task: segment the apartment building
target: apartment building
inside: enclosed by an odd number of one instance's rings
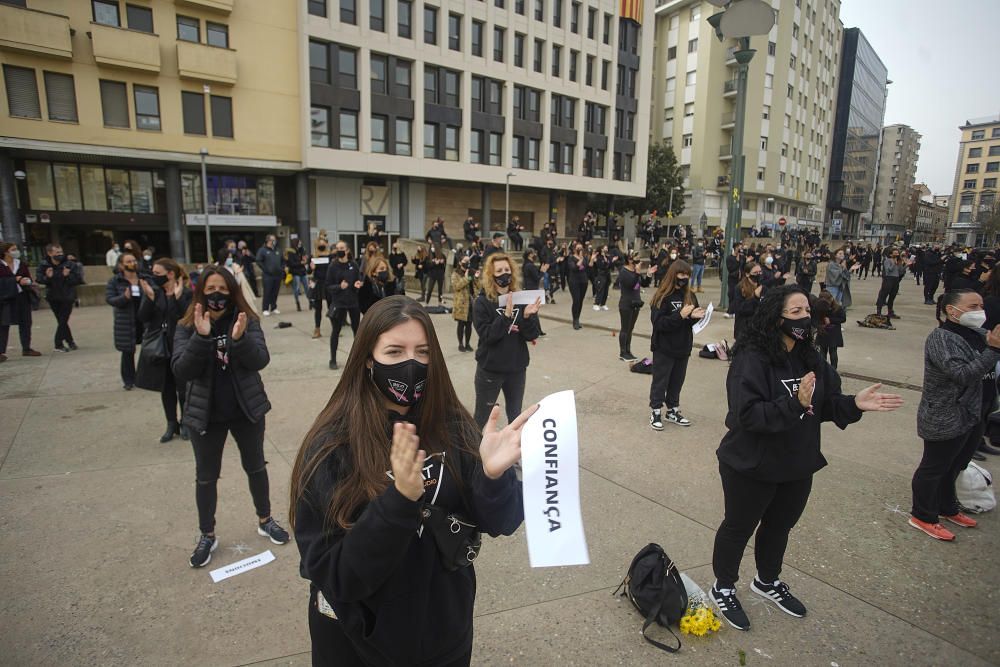
[[[843,30],[843,40],[839,82],[836,101],[836,116],[829,171],[829,188],[826,206],[827,229],[837,236],[844,238],[858,238],[871,223],[888,85],[888,70],[858,27]]]
[[[942,205],[922,197],[916,204],[915,222],[913,226],[913,242],[920,243],[940,243],[944,241],[947,227],[948,213],[948,205]]]
[[[751,37],[750,46],[757,51],[749,66],[744,140],[745,174],[742,196],[742,228],[776,228],[782,219],[791,227],[821,229],[826,191],[841,39],[840,0],[772,0],[778,19],[768,36]],[[736,89],[736,39],[718,40],[706,18],[720,9],[707,2],[692,0],[659,1],[656,11],[651,140],[668,142],[675,150],[685,178],[685,213],[679,218],[697,229],[725,225],[729,200]]]
[[[966,121],[960,128],[961,132],[955,178],[951,200],[947,238],[948,242],[979,247],[993,244],[998,240],[995,230],[982,228],[987,219],[994,218],[1000,213],[997,202],[997,185],[1000,174],[1000,114]]]
[[[609,0],[309,0],[301,5],[301,59],[309,65],[301,74],[303,162],[310,171],[310,197],[313,227],[358,244],[371,224],[386,231],[390,239],[397,235],[417,237],[439,216],[453,241],[462,241],[462,222],[470,215],[482,224],[482,234],[505,228],[509,184],[509,211],[530,233],[554,217],[562,234],[572,231],[593,197],[640,196],[645,192],[650,81],[639,74],[652,57],[652,4]]]
[[[5,238],[21,237],[36,255],[45,243],[56,240],[86,263],[101,263],[112,239],[134,238],[164,254],[201,260],[206,258],[201,175],[202,150],[207,151],[207,199],[214,249],[224,236],[237,235],[261,243],[265,234],[295,223],[294,176],[301,166],[296,0],[241,2],[230,0],[4,0],[0,5],[0,65],[3,77],[0,104],[0,184],[6,194],[2,211]]]
[[[895,238],[904,234],[907,229],[911,229],[915,219],[917,203],[923,195],[931,192],[913,192],[919,154],[921,135],[910,127],[902,124],[893,124],[882,129],[880,159],[878,165],[870,234],[867,229],[861,231],[860,236],[876,239]]]

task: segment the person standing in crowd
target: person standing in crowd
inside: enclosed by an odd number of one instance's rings
[[[138,317],[144,281],[139,279],[137,259],[129,253],[124,253],[119,257],[119,261],[112,276],[106,284],[105,297],[107,303],[112,306],[114,319],[113,336],[115,349],[121,353],[120,372],[124,390],[130,390],[134,387],[136,370],[134,357],[137,346],[142,342],[142,329]]]
[[[271,408],[259,372],[269,364],[269,354],[259,320],[247,304],[233,274],[220,267],[209,266],[205,269],[188,310],[177,326],[172,355],[172,371],[177,382],[188,385],[182,421],[189,429],[196,462],[196,503],[198,511],[200,535],[189,562],[192,568],[208,565],[218,544],[215,528],[218,480],[221,470],[223,449],[227,436],[231,434],[237,444],[258,519],[257,532],[275,544],[288,543],[289,535],[272,517],[269,495],[269,483],[263,448],[266,414]]]
[[[114,242],[106,254],[106,266],[113,268],[118,265],[118,258],[121,253],[118,242]]]
[[[744,269],[745,273],[737,288],[735,297],[731,305],[731,309],[735,318],[734,327],[734,344],[739,344],[743,333],[760,304],[764,291],[769,288],[763,284],[763,270],[756,262],[751,261],[746,263]]]
[[[625,264],[619,271],[617,279],[617,286],[620,291],[620,295],[618,307],[621,326],[619,333],[619,360],[628,362],[635,361],[636,357],[631,350],[631,343],[633,330],[643,304],[641,297],[641,288],[649,286],[655,267],[649,267],[647,275],[643,275],[640,266],[640,255],[638,251],[631,251],[626,257]]]
[[[297,311],[301,311],[300,293],[308,299],[309,290],[307,274],[308,256],[301,239],[295,238],[285,253],[285,265],[288,272],[292,277],[292,289]]]
[[[335,261],[331,262],[327,272],[324,289],[329,301],[329,316],[333,328],[330,341],[330,354],[329,369],[338,370],[337,353],[341,329],[349,316],[352,332],[356,335],[360,321],[360,313],[358,293],[363,284],[361,271],[349,253],[347,245],[344,241],[337,241],[335,248]]]
[[[501,430],[496,426],[500,408],[494,408],[485,432],[480,430],[456,394],[429,316],[419,303],[400,295],[380,301],[366,316],[340,382],[303,441],[292,471],[290,521],[301,557],[299,574],[310,582],[308,617],[314,665],[470,665],[473,648],[474,565],[463,549],[459,561],[444,555],[436,527],[445,516],[455,516],[467,527],[494,536],[513,534],[523,520],[521,485],[512,467],[521,455],[521,429],[536,408],[530,408]],[[399,377],[407,379],[401,392]]]
[[[899,249],[894,247],[886,250],[882,268],[882,282],[876,303],[876,313],[881,314],[884,307],[888,308],[888,317],[894,319],[898,318],[893,308],[895,299],[898,293],[900,284],[905,273],[905,266],[901,260]]]
[[[447,261],[440,249],[432,245],[429,250],[427,265],[426,263],[424,272],[428,274],[427,285],[427,291],[425,303],[429,307],[435,284],[437,287],[439,307],[443,302],[443,293],[444,279]]]
[[[807,249],[798,264],[797,282],[807,294],[812,292],[813,282],[817,273],[817,264],[813,249]]]
[[[46,249],[47,257],[38,265],[34,282],[46,286],[46,298],[55,317],[57,324],[54,337],[54,346],[56,351],[67,352],[78,349],[69,326],[69,321],[76,298],[76,286],[83,284],[83,268],[78,263],[68,260],[60,244],[47,244]]]
[[[706,252],[703,241],[700,238],[692,250],[692,279],[692,291],[698,293],[702,293],[702,282],[704,273],[706,258]]]
[[[153,263],[150,281],[140,281],[144,296],[141,301],[137,315],[139,320],[144,326],[144,332],[146,336],[158,331],[163,331],[165,349],[170,360],[178,321],[183,317],[191,303],[192,292],[185,284],[186,274],[181,266],[171,258],[160,258]],[[167,423],[166,430],[160,440],[161,444],[168,442],[178,435],[184,440],[189,440],[189,431],[178,419],[178,404],[183,414],[185,396],[184,385],[178,385],[169,362],[164,367],[164,379],[161,389],[161,401]]]
[[[31,348],[32,307],[32,297],[34,290],[29,265],[21,260],[21,252],[15,243],[0,243],[0,364],[8,359],[6,352],[9,339],[10,326],[17,325],[22,349],[22,357],[38,357],[42,354]]]
[[[694,324],[705,315],[705,310],[698,305],[697,297],[692,293],[689,283],[691,271],[690,266],[683,260],[676,260],[671,265],[651,301],[651,316],[652,326],[651,349],[653,356],[652,376],[650,391],[650,427],[659,431],[663,429],[662,407],[666,404],[666,421],[682,426],[690,426],[691,422],[679,411],[680,397],[692,348]]]
[[[470,306],[478,288],[478,282],[479,272],[471,269],[471,259],[463,256],[453,271],[451,278],[451,284],[453,292],[453,318],[457,323],[458,348],[460,352],[469,352],[474,351],[470,344],[473,326],[471,310]]]
[[[735,316],[734,303],[739,285],[744,276],[747,261],[742,242],[735,242],[730,253],[726,258],[728,301],[730,305],[726,314],[727,318]]]
[[[392,279],[387,260],[379,255],[370,261],[364,275],[363,283],[358,294],[360,312],[364,315],[373,304],[384,298],[395,294],[395,285]]]
[[[939,247],[935,246],[924,252],[923,258],[924,270],[924,305],[936,305],[935,294],[940,283],[941,276],[943,265],[942,255]]]
[[[406,282],[405,268],[409,261],[405,254],[401,252],[398,242],[393,244],[392,251],[389,255],[388,261],[395,280],[396,294],[405,294],[405,280]]]
[[[573,326],[575,330],[581,329],[580,316],[582,312],[583,304],[587,292],[589,263],[584,251],[584,245],[578,241],[573,244],[573,252],[566,259],[567,280],[572,299],[571,311]]]
[[[924,250],[917,247],[915,251],[911,249],[912,264],[911,265],[911,271],[918,286],[920,285],[920,281],[925,269],[924,256]]]
[[[523,250],[523,237],[520,235],[523,228],[519,223],[519,218],[515,215],[507,224],[506,231],[512,245],[512,250],[519,252]]]
[[[955,482],[959,473],[966,468],[982,441],[988,417],[996,400],[996,366],[1000,359],[1000,325],[986,331],[981,327],[988,322],[982,297],[974,290],[953,289],[940,296],[935,310],[939,326],[930,333],[925,343],[923,392],[917,415],[918,434],[924,441],[923,457],[912,479],[913,504],[908,524],[936,539],[952,541],[956,536],[939,522],[939,516],[960,527],[973,528],[978,523],[963,513],[956,497]]]
[[[415,277],[420,286],[420,302],[428,300],[425,298],[427,289],[429,261],[427,250],[422,246],[418,246],[415,254],[413,258],[413,262],[415,270]]]
[[[539,259],[537,251],[533,249],[529,249],[525,254],[525,259],[522,266],[522,289],[527,290],[543,290],[543,277],[548,268],[548,265],[538,266]],[[538,333],[539,337],[543,337],[547,334],[542,330],[540,319],[538,321]]]
[[[380,246],[374,242],[370,241],[364,246],[364,251],[359,262],[359,268],[362,273],[365,273],[368,267],[369,263],[377,257],[382,257],[382,251]]]
[[[593,273],[593,289],[595,300],[593,310],[609,310],[606,304],[610,287],[612,268],[612,261],[609,255],[607,246],[602,246],[599,251],[595,252],[591,255],[591,270]]]
[[[268,234],[265,240],[265,245],[258,250],[255,260],[260,267],[263,278],[263,300],[262,307],[263,315],[281,314],[277,307],[277,300],[284,275],[281,256],[276,248],[277,240],[273,234]]]
[[[503,252],[503,234],[496,232],[492,236],[491,243],[486,248],[483,254],[483,261],[490,255],[496,252]]]
[[[476,396],[475,419],[480,428],[484,426],[499,395],[503,390],[508,423],[514,422],[521,409],[526,381],[526,369],[530,361],[527,343],[537,339],[539,330],[538,312],[541,306],[541,298],[532,304],[515,306],[511,297],[503,308],[499,306],[499,296],[519,291],[519,282],[513,271],[513,263],[505,253],[493,253],[486,260],[480,276],[483,289],[474,302],[473,321],[478,337],[478,345],[475,355],[477,366],[474,382]]]
[[[817,347],[823,360],[829,358],[829,362],[833,369],[838,369],[838,348],[844,347],[842,326],[846,321],[846,313],[829,291],[822,291],[818,297],[811,298],[813,325],[816,332],[815,341]]]
[[[811,490],[813,475],[827,463],[820,450],[821,422],[831,421],[842,429],[860,420],[865,411],[892,411],[903,405],[900,396],[880,393],[878,384],[867,387],[855,396],[842,395],[839,374],[821,359],[814,347],[808,295],[797,285],[784,285],[768,290],[746,330],[741,344],[735,348],[727,379],[728,411],[725,422],[728,430],[717,451],[724,498],[725,516],[716,534],[712,562],[716,580],[709,594],[728,623],[738,630],[750,630],[750,621],[736,594],[739,569],[749,537],[756,531],[754,554],[758,571],[749,588],[791,616],[805,617],[806,607],[790,593],[788,585],[779,579],[789,535],[803,512]]]
[[[949,290],[970,290],[982,293],[983,283],[977,275],[975,263],[972,259],[964,260],[959,263],[959,271],[952,277]],[[985,273],[980,275],[984,277]]]
[[[475,222],[474,218],[470,214],[463,223],[463,235],[467,245],[470,245],[475,242],[479,237],[479,233],[480,227],[479,223]]]
[[[819,255],[816,267],[816,273],[815,280],[821,292],[827,289],[828,269],[830,262],[829,254],[824,248],[818,251]]]
[[[240,240],[237,245],[237,254],[234,260],[242,266],[244,276],[255,298],[259,296],[255,265],[255,257],[248,246],[246,241]]]
[[[235,246],[235,242],[231,242],[224,247],[219,249],[216,253],[216,266],[222,268],[233,274],[243,294],[244,299],[256,315],[257,313],[254,295],[244,274],[244,270],[242,265],[237,259],[237,251]]]
[[[831,293],[834,298],[845,310],[851,306],[852,302],[850,285],[854,268],[849,266],[845,247],[836,251],[832,260],[827,267],[826,282],[825,289]]]
[[[436,248],[442,248],[444,244],[448,244],[451,248],[451,242],[444,228],[444,221],[438,216],[435,220],[425,236],[425,241],[430,245]]]
[[[327,273],[331,260],[327,239],[322,236],[317,244],[317,253],[310,261],[311,278],[310,289],[312,307],[314,314],[314,330],[312,336],[313,340],[321,338],[321,323],[323,304],[326,303],[329,311],[328,295],[325,288]]]

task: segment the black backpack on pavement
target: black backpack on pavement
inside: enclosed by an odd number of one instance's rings
[[[688,598],[685,586],[674,563],[658,544],[651,543],[638,552],[632,561],[625,577],[613,594],[626,595],[636,608],[645,618],[641,632],[646,641],[663,650],[672,653],[677,652],[681,646],[681,641],[669,626],[678,623],[687,610]],[[677,641],[677,647],[670,647],[647,636],[646,631],[654,622],[668,629]]]

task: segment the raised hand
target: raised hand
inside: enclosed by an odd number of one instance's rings
[[[539,405],[535,404],[520,414],[516,419],[501,430],[497,428],[497,423],[500,413],[500,405],[494,406],[483,432],[483,436],[479,450],[485,475],[491,479],[498,479],[509,467],[521,459],[521,432],[525,423],[538,409]]]
[[[240,312],[235,321],[231,334],[231,339],[235,341],[241,339],[246,330],[248,320],[245,312]]]
[[[996,348],[1000,348],[1000,325],[998,325],[987,333],[987,342],[990,347]]]
[[[415,502],[423,496],[424,490],[422,470],[426,453],[422,450],[418,450],[419,439],[416,433],[416,427],[412,424],[401,423],[397,422],[394,426],[392,443],[390,453],[390,460],[395,486],[398,492],[408,499]]]
[[[201,304],[196,304],[195,307],[193,316],[196,332],[202,336],[209,336],[211,332],[211,322],[209,314],[206,312]]]
[[[801,380],[797,394],[797,398],[802,406],[807,409],[811,406],[816,384],[816,374],[813,372],[808,372]]]
[[[689,318],[694,310],[694,304],[689,304],[684,306],[683,306],[680,312],[682,318]]]
[[[142,289],[146,296],[151,300],[153,300],[155,296],[153,289],[146,280],[140,280],[139,282]]]
[[[177,280],[174,284],[173,292],[173,296],[177,299],[181,298],[183,291],[184,286],[182,280]]]
[[[358,280],[354,282],[354,287],[355,289],[359,289],[363,286],[363,282],[360,280]]]
[[[505,317],[509,319],[513,319],[513,296],[512,292],[507,294],[508,298],[507,303],[505,307]]]
[[[895,410],[903,405],[903,401],[900,395],[880,393],[879,390],[882,386],[881,384],[874,384],[864,389],[855,396],[855,403],[858,408],[863,411],[873,411],[886,412]]]
[[[123,291],[123,295],[126,300],[131,300],[132,296],[131,293],[131,289],[130,287],[126,287]]]
[[[700,320],[705,316],[706,312],[704,308],[699,307],[694,309],[691,313],[691,318]]]
[[[541,298],[537,298],[533,304],[529,304],[526,308],[524,314],[525,318],[530,317],[538,313],[539,310],[542,305]]]

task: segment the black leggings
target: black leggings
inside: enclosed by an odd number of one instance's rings
[[[325,299],[318,296],[312,299],[314,318],[314,326],[316,329],[320,329],[323,306]],[[321,287],[318,284],[313,293],[318,293],[322,291]]]
[[[172,423],[178,422],[177,408],[179,404],[183,415],[183,410],[185,398],[184,391],[184,386],[178,387],[174,376],[171,369],[170,364],[165,364],[164,381],[161,390],[161,400],[167,422]]]
[[[685,379],[689,356],[676,358],[667,355],[661,351],[655,351],[653,355],[653,370],[650,391],[649,407],[657,411],[665,402],[668,409],[679,407],[679,397]]]
[[[818,345],[821,356],[821,358],[826,359],[829,355],[829,363],[835,370],[838,366],[838,356],[837,347],[833,346],[829,346],[822,343]]]
[[[571,308],[573,323],[579,322],[584,300],[587,290],[587,282],[583,280],[576,280],[570,279],[569,284],[569,289],[572,299],[572,304]]]
[[[57,348],[62,348],[64,343],[73,343],[74,339],[68,323],[74,306],[74,301],[50,301],[49,305],[57,321],[57,324],[54,336],[54,346]]]
[[[444,277],[444,273],[441,271],[433,271],[428,276],[425,302],[429,305],[435,284],[437,285],[438,297],[438,301],[441,302],[442,300]]]
[[[526,380],[526,370],[503,373],[489,372],[477,367],[474,380],[476,396],[475,419],[480,428],[484,427],[501,391],[503,392],[508,423],[512,422],[521,412]]]
[[[468,347],[470,342],[472,330],[473,329],[471,320],[467,321],[457,320],[457,334],[459,345]]]
[[[899,277],[883,277],[881,287],[877,297],[876,306],[877,311],[881,313],[882,308],[887,305],[889,313],[894,313],[893,309],[894,301],[899,291],[900,281],[903,279]]]
[[[621,326],[619,337],[620,355],[631,354],[630,346],[632,337],[633,330],[641,308],[621,308],[620,306],[619,310]]]
[[[123,384],[127,386],[134,386],[136,372],[135,357],[135,349],[128,351],[124,351],[120,353],[120,373]]]
[[[811,489],[812,477],[784,482],[764,482],[745,475],[720,462],[719,466],[724,495],[725,515],[715,537],[713,556],[713,568],[719,589],[734,588],[739,578],[739,567],[750,536],[756,531],[754,550],[758,577],[764,583],[772,583],[779,578],[790,531],[798,521],[806,505]]]
[[[601,306],[605,306],[607,301],[609,290],[609,278],[603,274],[596,277],[594,281],[594,285],[595,305]]]
[[[959,504],[955,490],[955,482],[960,472],[965,469],[982,440],[986,424],[981,420],[968,431],[952,439],[941,441],[924,441],[924,450],[922,459],[912,479],[913,504],[911,513],[915,518],[928,523],[938,523],[938,516],[951,516],[959,512]]]
[[[247,475],[249,487],[257,515],[261,519],[269,517],[271,513],[269,498],[269,483],[263,449],[265,423],[263,418],[257,423],[251,423],[245,418],[230,422],[211,422],[204,434],[192,429],[191,438],[196,464],[196,502],[198,510],[200,531],[205,535],[214,532],[217,501],[217,481],[221,473],[223,448],[228,434],[232,434],[239,449],[242,466]]]
[[[356,334],[360,321],[360,309],[356,307],[354,308],[340,308],[336,307],[332,309],[330,318],[333,326],[330,342],[330,361],[335,362],[338,346],[340,333],[343,325],[346,323],[348,316],[350,317],[350,325],[353,333]]]

